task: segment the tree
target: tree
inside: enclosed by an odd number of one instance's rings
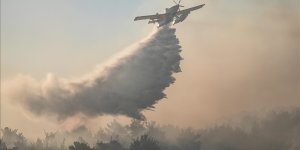
[[[121,144],[117,141],[116,140],[112,140],[108,143],[102,143],[104,142],[97,143],[96,148],[95,146],[95,150],[124,150],[124,149]]]
[[[141,137],[134,140],[132,144],[131,142],[130,149],[131,150],[161,150],[159,146],[157,141],[156,140],[152,138],[147,135],[142,135]]]
[[[45,140],[44,141],[46,149],[47,149],[53,146],[53,145],[57,145],[56,141],[55,140],[55,139],[57,132],[48,132],[44,131],[45,136]]]
[[[133,119],[132,121],[131,119],[131,124],[126,127],[129,131],[132,137],[136,137],[141,135],[145,133],[146,131],[145,123],[146,124],[147,123],[140,120]]]
[[[7,150],[6,144],[0,139],[0,150]]]
[[[3,135],[2,140],[6,143],[8,147],[16,146],[16,144],[21,145],[26,145],[27,141],[23,134],[24,133],[19,133],[17,129],[15,129],[13,130],[7,127],[5,127],[2,131]]]
[[[69,145],[69,150],[92,150],[87,143],[75,142],[74,141],[74,145],[70,146]]]
[[[42,149],[43,147],[43,143],[41,139],[39,138],[38,138],[35,144],[36,148],[38,149]]]
[[[179,148],[183,150],[185,149],[192,150],[199,150],[201,146],[200,136],[201,138],[200,134],[190,128],[184,130],[183,129],[177,138],[177,143]]]

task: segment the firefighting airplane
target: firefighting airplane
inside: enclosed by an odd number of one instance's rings
[[[160,14],[158,13],[154,15],[143,16],[139,16],[134,19],[134,21],[143,20],[149,19],[149,20],[148,24],[153,23],[158,23],[158,27],[160,27],[168,24],[172,22],[173,22],[173,25],[181,22],[185,20],[192,10],[193,11],[202,8],[205,4],[200,5],[190,8],[182,10],[180,10],[180,7],[185,7],[181,5],[180,4],[181,0],[179,0],[179,2],[178,3],[174,1],[175,5],[174,6],[170,8],[166,8],[165,12],[164,14]]]

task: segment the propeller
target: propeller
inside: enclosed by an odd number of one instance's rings
[[[172,1],[176,4],[178,3],[174,0]]]
[[[181,0],[179,0],[178,4],[180,7],[184,7],[185,6],[181,5],[180,6]]]
[[[182,0],[179,0],[178,4],[175,0],[172,1],[175,3],[175,4],[180,6],[181,7],[185,7],[182,5],[180,5],[181,1]]]

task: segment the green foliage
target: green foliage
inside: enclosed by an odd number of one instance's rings
[[[15,128],[14,130],[7,127],[5,127],[2,131],[2,139],[7,145],[8,146],[12,146],[18,144],[16,145],[22,146],[26,145],[27,141],[23,134],[23,133],[18,132],[17,128],[16,130]]]
[[[149,135],[143,135],[139,138],[135,139],[131,145],[130,146],[130,150],[161,150],[159,146],[157,141],[153,138],[148,136]]]
[[[6,144],[1,140],[3,139],[0,139],[0,150],[7,150]]]
[[[69,150],[92,150],[87,143],[75,142],[74,141],[74,145],[70,146],[69,145]]]
[[[262,119],[248,117],[247,128],[244,129],[237,126],[221,125],[206,129],[200,130],[196,130],[189,128],[182,129],[174,126],[160,126],[152,122],[151,123],[135,120],[129,125],[123,125],[115,121],[109,124],[107,128],[103,128],[93,135],[89,134],[84,135],[86,131],[84,130],[79,133],[68,135],[69,134],[49,133],[45,132],[45,137],[34,142],[28,141],[19,130],[7,128],[2,129],[2,137],[0,137],[0,150],[87,150],[255,150],[261,150],[284,150],[282,149],[296,150],[300,149],[299,139],[300,113],[300,108],[289,111],[278,111],[270,114]],[[80,142],[75,142],[69,147],[65,146],[66,143],[71,142],[75,139],[68,139],[71,137],[76,138]],[[87,136],[88,140],[92,145],[94,140],[95,145],[91,146],[85,142]],[[96,141],[110,141],[108,142],[100,142],[96,143]],[[253,123],[248,121],[253,120]],[[66,142],[66,138],[69,140]]]
[[[95,150],[125,150],[119,142],[115,140],[112,140],[108,143],[101,142],[96,144]]]

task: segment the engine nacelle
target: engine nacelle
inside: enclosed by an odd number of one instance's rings
[[[158,21],[156,20],[151,20],[147,23],[149,24],[156,23]]]

